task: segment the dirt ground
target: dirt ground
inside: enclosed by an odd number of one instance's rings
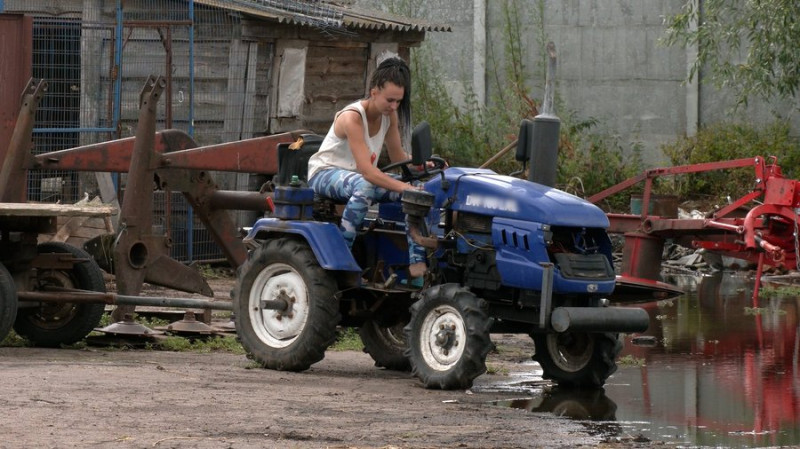
[[[480,386],[508,383],[509,373],[521,370],[521,360],[528,360],[532,347],[526,338],[497,334],[493,339],[501,351],[491,353],[488,362],[496,372],[479,377],[472,391],[427,391],[410,374],[375,368],[369,355],[353,351],[328,351],[324,360],[301,374],[257,369],[245,356],[226,353],[173,352],[139,349],[125,350],[91,347],[84,349],[0,348],[0,367],[3,381],[0,385],[0,448],[52,447],[181,448],[422,448],[635,447],[633,440],[609,443],[578,422],[512,408],[491,405],[492,401],[519,397],[519,392],[493,392]],[[221,295],[227,295],[230,287],[221,280],[211,285]]]

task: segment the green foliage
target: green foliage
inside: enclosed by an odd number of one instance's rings
[[[796,168],[800,160],[800,156],[797,151],[797,143],[791,139],[789,123],[778,121],[759,128],[749,124],[721,123],[701,128],[696,135],[679,139],[675,142],[664,146],[662,150],[674,166],[720,161],[759,156],[775,156],[786,177],[793,178],[798,175]],[[719,170],[676,176],[674,180],[674,193],[683,199],[713,198],[717,201],[724,201],[726,196],[737,198],[751,191],[754,186],[755,178],[754,170],[749,167],[739,169]]]
[[[786,297],[793,298],[800,298],[800,286],[794,285],[768,285],[760,287],[759,291],[759,296],[761,299],[780,298]]]
[[[428,121],[431,125],[435,151],[455,166],[478,166],[516,139],[520,121],[524,118],[531,118],[538,113],[537,104],[529,95],[525,80],[529,78],[523,59],[522,48],[523,37],[528,31],[529,24],[537,22],[520,4],[520,0],[507,0],[502,3],[503,22],[501,43],[488,42],[488,90],[493,93],[486,106],[480,103],[465,74],[461,83],[464,87],[462,104],[457,104],[451,86],[446,82],[436,55],[430,45],[425,44],[413,51],[411,60],[412,76],[412,107],[416,121]],[[490,168],[501,173],[507,173],[520,169],[519,164],[512,159],[513,152],[509,152],[508,157],[502,159]],[[502,46],[503,52],[498,51],[494,46]]]
[[[7,336],[0,343],[0,347],[28,347],[32,346],[30,341],[18,335],[15,331],[11,330]]]
[[[668,45],[697,46],[698,53],[690,71],[689,80],[694,79],[702,68],[704,77],[709,78],[717,87],[730,87],[735,90],[740,104],[746,104],[750,96],[765,98],[777,97],[788,98],[795,96],[800,85],[800,52],[797,47],[800,40],[800,10],[796,0],[705,0],[701,2],[687,0],[681,12],[667,20],[667,34],[663,41]]]
[[[486,363],[486,373],[491,375],[508,376],[509,374],[509,369],[506,367],[489,363]]]
[[[527,84],[532,78],[544,83],[545,79],[546,55],[544,51],[547,39],[542,25],[545,5],[541,0],[532,8],[526,8],[520,0],[504,0],[501,5],[502,18],[500,42],[488,41],[487,78],[489,97],[486,106],[479,103],[468,76],[464,76],[463,105],[454,102],[452,89],[441,74],[440,65],[429,44],[425,44],[413,51],[411,60],[413,84],[412,105],[415,121],[426,121],[431,124],[435,151],[455,166],[479,166],[515,141],[521,120],[538,116],[538,102],[531,98]],[[562,118],[557,186],[580,196],[596,193],[642,171],[640,147],[637,143],[628,148],[614,136],[603,136],[592,133],[598,122],[593,119],[581,119],[572,113]],[[542,60],[534,67],[535,77],[531,76],[524,60],[523,43],[527,35],[533,35],[537,46],[542,49]],[[514,147],[488,168],[506,174],[521,171],[522,165],[514,159]],[[630,191],[608,200],[606,206],[612,209],[628,208]],[[401,8],[398,13],[409,12]]]
[[[574,115],[568,115],[562,123],[561,140],[559,147],[557,187],[581,197],[589,196],[641,173],[644,168],[641,155],[641,143],[635,142],[626,146],[617,136],[595,134],[590,131],[598,124],[595,119],[578,120]],[[605,199],[602,205],[605,210],[611,212],[628,212],[631,193],[637,193],[642,186],[636,186]]]
[[[625,355],[627,356],[620,357],[617,362],[618,366],[627,367],[641,367],[646,365],[646,361],[642,358],[638,358],[632,355]]]
[[[364,348],[363,344],[356,328],[348,327],[348,328],[339,329],[336,341],[334,343],[329,349],[333,351],[362,351]]]
[[[203,353],[218,352],[224,352],[236,354],[244,354],[245,352],[242,346],[235,338],[231,337],[217,336],[209,338],[203,338],[191,339],[178,336],[169,336],[154,343],[148,343],[147,349],[172,351],[181,352],[199,352]]]

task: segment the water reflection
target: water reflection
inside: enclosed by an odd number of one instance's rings
[[[557,388],[545,389],[542,394],[529,398],[512,399],[492,401],[493,405],[510,407],[533,412],[548,412],[560,417],[565,417],[577,420],[598,421],[614,421],[617,407],[616,403],[606,396],[602,389],[581,391],[567,390],[561,390]]]
[[[645,362],[641,367],[622,367],[606,384],[606,394],[618,404],[617,419],[623,421],[641,420],[648,422],[635,430],[653,440],[672,441],[705,446],[767,446],[800,444],[800,300],[794,297],[774,298],[754,304],[751,298],[753,280],[734,273],[701,278],[695,291],[672,300],[644,305],[651,317],[651,326],[647,334],[655,343],[648,346],[633,345],[630,338],[622,355],[630,355],[632,360]]]
[[[689,293],[671,300],[638,305],[647,309],[651,319],[650,329],[645,334],[627,338],[619,370],[607,380],[605,391],[586,392],[564,391],[538,383],[524,399],[494,401],[494,405],[514,407],[534,412],[547,412],[581,421],[592,431],[602,434],[610,441],[663,442],[684,447],[751,447],[800,445],[800,297],[779,297],[752,303],[753,280],[742,273],[725,273],[710,277],[677,279]],[[520,379],[513,379],[506,387],[521,387]],[[487,390],[504,386],[482,387]]]

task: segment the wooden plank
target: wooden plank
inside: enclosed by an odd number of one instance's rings
[[[96,206],[81,206],[47,203],[0,203],[0,216],[25,216],[29,217],[66,216],[95,216],[100,217],[105,216],[109,216],[114,212],[114,208],[106,205]]]

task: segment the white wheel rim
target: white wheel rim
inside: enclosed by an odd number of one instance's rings
[[[248,303],[249,307],[249,317],[254,331],[260,340],[271,347],[282,348],[291,345],[303,331],[307,322],[310,309],[308,290],[302,276],[293,268],[286,264],[271,264],[261,271],[256,278],[251,289]],[[287,310],[261,309],[261,301],[276,301],[287,298],[292,299]]]
[[[437,371],[445,371],[450,369],[460,360],[465,348],[466,338],[466,329],[462,316],[454,307],[445,305],[434,308],[427,314],[422,324],[421,345],[422,357],[428,366]]]
[[[587,334],[580,333],[571,335],[561,334],[547,334],[547,340],[548,350],[554,363],[561,369],[566,372],[576,372],[582,369],[590,362],[594,348],[594,339]],[[574,339],[569,346],[564,343],[567,338]]]

